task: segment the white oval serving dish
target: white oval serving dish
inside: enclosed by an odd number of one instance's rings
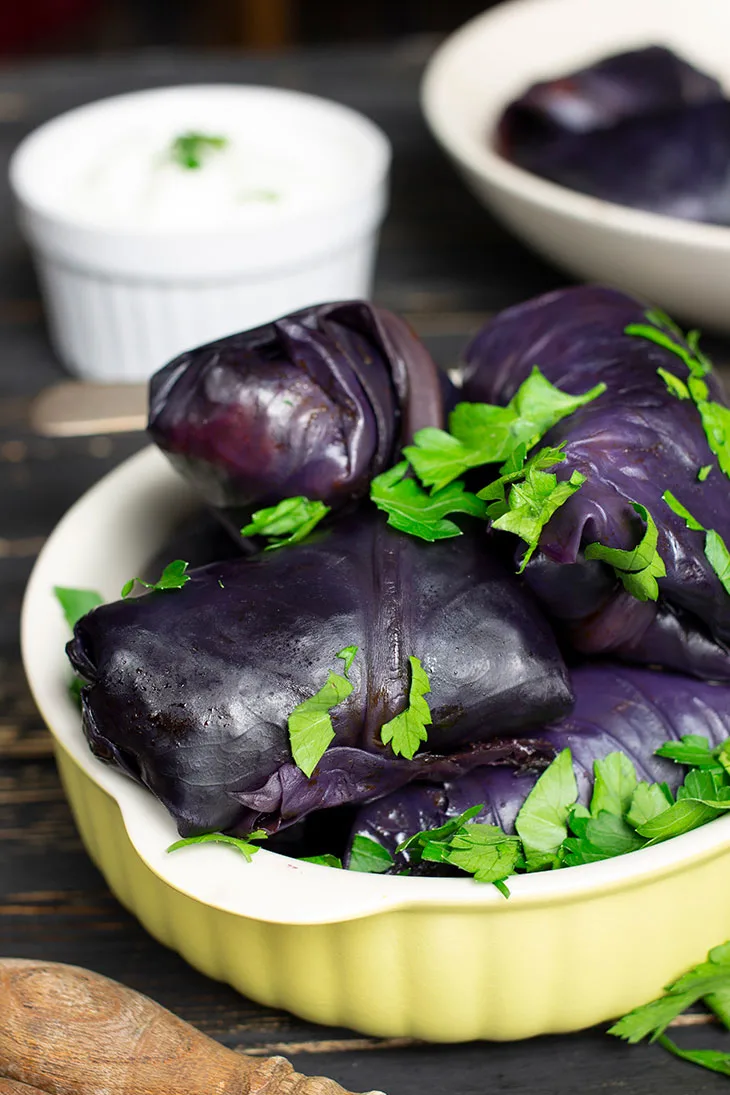
[[[534,82],[563,75],[614,53],[653,44],[667,45],[715,77],[730,91],[730,4],[725,0],[617,0],[603,3],[580,0],[510,0],[473,19],[443,43],[430,60],[422,85],[422,105],[428,124],[479,200],[534,249],[581,279],[606,282],[643,297],[686,320],[730,332],[728,292],[730,281],[730,227],[696,223],[624,207],[575,192],[529,173],[499,156],[491,144],[495,126],[504,108]]]

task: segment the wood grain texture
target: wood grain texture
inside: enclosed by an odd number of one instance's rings
[[[350,1090],[384,1089],[391,1095],[479,1095],[500,1091],[519,1095],[604,1095],[615,1090],[628,1095],[714,1095],[727,1090],[727,1078],[699,1072],[654,1046],[626,1047],[598,1030],[516,1044],[428,1046],[398,1040],[368,1039],[346,1030],[320,1028],[276,1010],[263,1008],[191,970],[179,957],[153,941],[115,901],[81,846],[52,761],[50,740],[28,693],[21,668],[17,630],[23,589],[38,549],[64,511],[92,483],[146,442],[141,434],[48,439],[34,436],[28,424],[32,400],[43,389],[66,378],[47,341],[32,266],[13,223],[6,179],[6,161],[20,137],[47,118],[92,99],[147,86],[201,82],[264,82],[332,97],[367,113],[384,128],[394,145],[392,208],[383,230],[375,293],[380,303],[407,314],[443,365],[455,362],[466,341],[487,315],[529,296],[565,284],[566,277],[529,253],[490,218],[464,188],[427,133],[416,103],[424,60],[434,43],[421,40],[370,50],[292,52],[280,57],[176,54],[155,51],[83,61],[59,60],[0,71],[0,119],[0,910],[0,954],[86,966],[146,993],[222,1044],[254,1058],[280,1052],[293,1057],[301,1071],[329,1074]],[[683,1044],[721,1049],[727,1036],[705,1018],[677,1033]],[[730,343],[711,339],[707,347],[721,364],[730,362]],[[0,1095],[34,1095],[26,1091],[0,1088]],[[610,946],[609,924],[597,945]]]

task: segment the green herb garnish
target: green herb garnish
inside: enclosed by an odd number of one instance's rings
[[[677,1057],[723,1075],[730,1075],[730,1054],[713,1050],[685,1050],[665,1035],[666,1028],[689,1007],[701,1001],[710,1008],[725,1027],[730,1029],[730,942],[710,950],[706,961],[695,967],[666,988],[665,995],[630,1012],[610,1028],[608,1033],[635,1045],[647,1037],[652,1042],[657,1042]]]
[[[244,838],[239,838],[218,832],[184,838],[174,843],[167,848],[168,854],[185,847],[199,844],[218,843],[230,846],[243,855],[247,862],[251,862],[253,855],[259,850],[259,845],[250,842],[264,840],[269,835],[263,830],[256,830]]]
[[[358,834],[353,838],[348,869],[355,872],[380,874],[386,872],[394,866],[394,858],[387,849],[377,842],[361,834]]]
[[[268,536],[271,540],[265,550],[273,550],[302,541],[332,509],[320,501],[312,501],[302,495],[285,499],[276,505],[257,511],[253,514],[250,522],[240,530],[242,536]]]
[[[511,532],[527,543],[527,549],[522,558],[518,573],[522,572],[537,548],[543,529],[554,514],[586,481],[586,477],[575,470],[567,481],[558,482],[556,474],[530,468],[523,482],[516,482],[511,488],[503,512],[493,520],[493,527],[499,530]]]
[[[343,864],[339,857],[327,853],[325,854],[308,857],[299,857],[299,861],[325,866],[337,869],[343,869]]]
[[[78,620],[95,608],[104,603],[100,594],[92,590],[55,586],[54,593],[63,610],[64,616],[71,630],[73,630]]]
[[[294,763],[309,779],[335,735],[329,712],[352,693],[354,685],[345,677],[331,671],[326,682],[315,695],[305,700],[294,708],[288,719],[289,739]]]
[[[585,559],[602,561],[613,567],[616,575],[630,594],[640,601],[657,600],[658,594],[657,578],[666,576],[666,567],[657,550],[658,530],[651,515],[645,507],[638,503],[632,502],[632,507],[645,523],[646,529],[638,545],[631,551],[609,548],[599,543],[590,544],[584,549]]]
[[[358,652],[359,648],[355,645],[351,645],[344,648],[336,654],[336,658],[340,659],[344,661],[344,667],[343,671],[346,678]]]
[[[486,515],[486,505],[473,494],[467,491],[461,482],[452,484],[431,494],[426,493],[413,478],[407,478],[408,463],[404,461],[375,478],[371,484],[371,498],[377,507],[388,514],[388,524],[402,531],[431,542],[462,535],[461,529],[452,521],[445,518],[448,514],[461,513],[484,519]]]
[[[685,382],[675,375],[662,368],[658,368],[657,373],[665,382],[667,389],[677,398],[681,400],[686,400],[690,399],[690,392]]]
[[[403,756],[412,760],[422,741],[426,741],[428,736],[426,728],[432,721],[430,709],[424,696],[431,692],[429,679],[418,658],[410,655],[411,679],[407,707],[404,711],[383,725],[380,731],[380,736],[383,744],[390,744],[394,754]]]
[[[189,564],[182,560],[175,560],[165,567],[159,579],[155,583],[150,583],[138,577],[132,578],[123,585],[121,592],[121,598],[128,598],[137,583],[149,591],[159,591],[182,588],[190,580],[190,576],[187,572]]]
[[[707,465],[703,465],[698,471],[697,475],[697,479],[700,483],[706,481],[713,468],[712,463]]]
[[[564,749],[541,775],[525,800],[516,818],[515,829],[522,841],[524,858],[528,871],[560,866],[560,848],[568,836],[568,818],[578,796],[578,790],[573,769],[570,749]]]
[[[434,428],[426,428],[417,432],[412,445],[405,448],[403,452],[423,484],[439,491],[471,468],[505,461],[521,445],[527,450],[534,446],[549,429],[579,408],[595,399],[607,389],[603,382],[582,395],[573,396],[563,392],[548,381],[535,366],[507,406],[478,403],[463,403],[456,406],[449,419],[449,432]]]
[[[227,146],[228,141],[226,137],[190,131],[179,135],[172,141],[170,153],[172,160],[180,166],[187,169],[200,169],[212,152],[219,151]]]

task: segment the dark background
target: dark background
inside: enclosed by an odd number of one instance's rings
[[[388,41],[403,36],[450,32],[470,17],[495,4],[485,0],[298,0],[27,0],[5,0],[0,19],[0,59],[121,50],[150,46],[181,46],[201,48],[287,49],[299,45]]]

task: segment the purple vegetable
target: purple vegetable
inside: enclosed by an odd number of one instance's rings
[[[416,778],[451,779],[477,764],[515,762],[529,753],[519,742],[494,742],[498,735],[522,734],[569,709],[573,697],[552,632],[523,584],[485,550],[482,529],[432,545],[388,528],[379,513],[367,509],[288,549],[204,566],[181,588],[102,606],[79,621],[68,650],[73,666],[90,684],[82,692],[84,728],[92,750],[148,786],[172,813],[184,834],[220,829],[248,832],[261,826],[273,832],[317,809],[376,798]],[[336,652],[353,644],[360,648],[349,673],[355,691],[330,712],[336,736],[309,780],[292,762],[287,727],[289,713],[323,686],[330,671],[343,672]],[[380,727],[406,707],[412,654],[420,659],[431,681],[429,740],[412,761],[397,757],[380,740]]]
[[[664,48],[651,47],[611,57],[564,77],[535,85],[506,109],[497,129],[497,146],[502,154],[523,168],[562,185],[616,203],[694,220],[727,223],[730,217],[730,104],[724,100],[720,84]]]
[[[562,480],[577,469],[588,477],[583,486],[559,509],[543,531],[538,551],[524,573],[527,581],[579,651],[591,654],[611,653],[629,661],[661,665],[709,679],[730,680],[730,600],[704,553],[704,534],[689,530],[661,498],[668,488],[707,529],[715,529],[730,545],[730,491],[727,478],[716,468],[705,483],[697,482],[698,469],[714,462],[698,411],[691,399],[679,400],[668,391],[658,367],[686,380],[687,368],[674,353],[645,339],[622,333],[630,323],[645,322],[643,306],[615,290],[587,285],[546,295],[505,311],[480,331],[466,353],[464,396],[468,401],[506,403],[536,363],[551,382],[571,393],[583,392],[600,380],[606,383],[608,391],[563,421],[545,436],[544,443],[554,445],[566,440],[566,461],[555,470]],[[582,551],[590,542],[630,551],[641,538],[643,527],[630,502],[643,504],[658,525],[658,551],[666,565],[666,577],[659,578],[660,600],[642,602],[629,595],[605,563],[585,561]],[[708,375],[709,399],[725,403],[717,377]]]
[[[549,743],[557,752],[567,747],[571,748],[581,803],[588,805],[593,785],[593,761],[619,750],[631,758],[640,781],[667,782],[674,791],[684,777],[685,769],[671,761],[653,755],[661,744],[690,734],[703,735],[716,747],[730,736],[730,689],[674,675],[600,663],[577,668],[572,675],[576,699],[573,714],[540,733],[539,739]],[[394,852],[398,844],[417,831],[438,827],[472,806],[483,803],[485,808],[476,820],[500,826],[506,832],[513,833],[515,819],[539,772],[478,768],[460,778],[439,786],[415,783],[359,810],[352,833],[368,836]],[[407,854],[398,857],[397,869],[407,865]]]
[[[299,495],[337,507],[366,494],[371,479],[392,464],[400,447],[418,428],[443,424],[443,395],[451,387],[406,323],[388,311],[357,301],[313,306],[248,332],[233,335],[179,356],[161,370],[151,380],[149,434],[209,504],[247,513]]]
[[[526,150],[543,146],[562,134],[582,134],[609,129],[624,121],[649,116],[685,105],[717,101],[723,97],[719,82],[691,65],[665,47],[652,46],[611,56],[568,75],[535,84],[505,109],[498,128],[498,138],[505,155],[512,158]]]

